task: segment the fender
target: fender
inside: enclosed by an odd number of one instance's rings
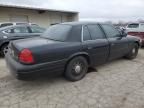
[[[141,39],[140,41],[135,41],[135,43],[137,43],[140,48],[142,45]]]
[[[76,53],[75,53],[69,56],[67,60],[67,62],[68,62],[75,57],[78,56],[82,55],[85,56],[88,61],[89,65],[91,63],[90,60],[91,62],[89,54],[86,52],[78,52]]]

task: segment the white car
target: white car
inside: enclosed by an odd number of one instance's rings
[[[126,28],[126,31],[128,35],[130,35],[135,36],[140,38],[142,43],[141,43],[143,47],[144,45],[144,23],[130,23],[132,24],[128,24]]]
[[[36,25],[38,24],[31,23],[19,22],[2,22],[4,23],[0,23],[0,28],[3,27],[15,25]]]

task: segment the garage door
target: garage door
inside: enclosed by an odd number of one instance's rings
[[[13,22],[24,22],[28,23],[29,21],[28,20],[28,16],[24,15],[10,15],[10,21]]]
[[[58,14],[51,14],[50,18],[51,17],[50,19],[51,21],[51,25],[55,24],[60,23],[62,22],[62,18],[60,14],[56,13]]]

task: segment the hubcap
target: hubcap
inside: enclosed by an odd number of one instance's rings
[[[3,53],[6,54],[8,51],[8,47],[6,47],[3,49]]]
[[[133,48],[132,52],[134,55],[136,51],[135,48]]]
[[[81,71],[81,66],[80,65],[76,65],[75,67],[75,71],[76,73],[80,73]]]

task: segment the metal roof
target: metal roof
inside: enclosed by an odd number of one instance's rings
[[[36,7],[32,6],[26,6],[18,5],[8,4],[4,3],[6,4],[2,3],[4,4],[0,3],[0,7],[4,7],[15,8],[27,9],[32,10],[36,10],[47,11],[60,12],[71,13],[75,13],[75,14],[80,12],[72,11],[63,10],[51,9],[38,7],[34,6]]]

